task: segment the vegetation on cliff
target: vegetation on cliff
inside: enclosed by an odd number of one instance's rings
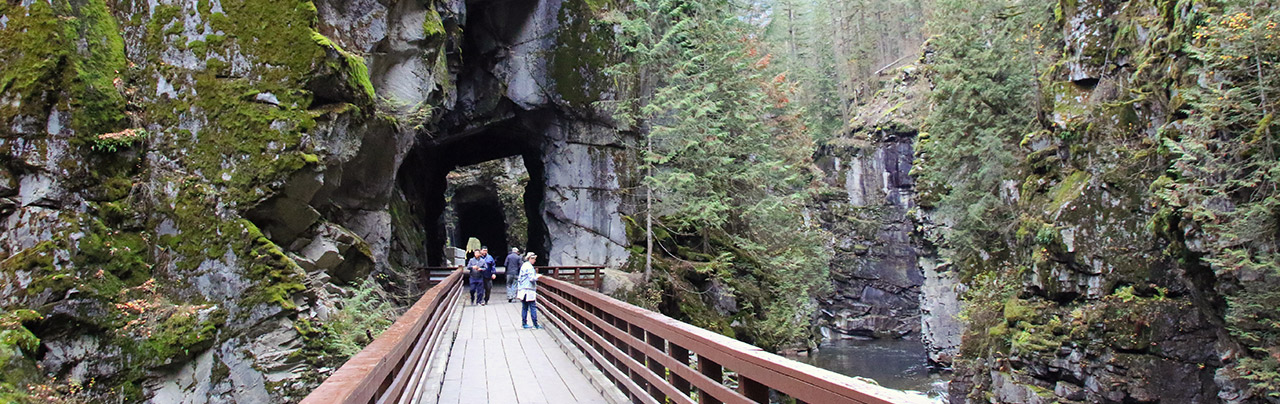
[[[687,2],[637,1],[606,16],[620,28],[616,36],[626,61],[611,68],[617,75],[634,78],[635,97],[611,105],[623,126],[638,133],[648,147],[640,151],[645,173],[643,192],[651,193],[651,205],[641,214],[652,220],[653,268],[644,268],[648,254],[638,247],[630,264],[659,279],[651,286],[666,289],[658,309],[686,320],[705,311],[709,301],[718,300],[719,317],[733,319],[713,328],[769,349],[807,341],[814,336],[808,324],[817,306],[811,297],[828,285],[826,264],[829,258],[821,231],[803,217],[814,175],[810,158],[814,145],[796,110],[789,105],[794,87],[785,74],[770,68],[771,55],[761,52],[757,28],[735,18],[739,11],[731,2],[715,1]],[[692,282],[703,292],[713,288],[716,295],[704,301],[677,298],[679,289]],[[644,247],[647,236],[642,232],[635,245]],[[695,325],[718,321],[698,318]]]
[[[1168,127],[1162,143],[1175,159],[1167,175],[1153,186],[1153,191],[1187,226],[1181,236],[1188,252],[1183,259],[1196,260],[1212,269],[1218,291],[1226,301],[1225,321],[1229,330],[1247,349],[1230,368],[1234,376],[1248,379],[1256,391],[1273,399],[1280,398],[1280,190],[1280,166],[1276,157],[1280,150],[1280,123],[1275,122],[1275,114],[1280,105],[1280,73],[1273,64],[1280,62],[1280,13],[1274,9],[1280,5],[1270,1],[1226,1],[1205,13],[1186,47],[1198,64],[1191,71],[1198,86],[1187,88],[1188,115],[1184,125]]]
[[[1277,388],[1276,260],[1274,100],[1276,51],[1275,16],[1266,2],[1158,2],[1154,4],[1063,1],[1051,6],[1023,1],[983,2],[939,0],[926,50],[927,70],[934,84],[933,109],[921,133],[914,172],[920,182],[922,218],[935,226],[926,234],[966,285],[965,334],[952,387],[954,399],[1010,401],[1035,397],[1067,401],[1190,400],[1225,398],[1250,401],[1273,395]],[[1043,371],[1044,365],[1064,367],[1062,372]]]

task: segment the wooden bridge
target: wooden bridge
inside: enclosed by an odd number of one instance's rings
[[[302,403],[598,403],[695,404],[793,402],[802,403],[921,403],[919,398],[778,356],[745,343],[628,304],[598,293],[601,267],[539,267],[544,276],[539,282],[538,307],[543,329],[525,329],[520,326],[519,304],[508,304],[501,287],[495,285],[489,306],[465,305],[464,274],[459,270],[451,271],[375,341],[341,367],[305,399]]]

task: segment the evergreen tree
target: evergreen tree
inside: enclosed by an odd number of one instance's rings
[[[939,219],[944,223],[945,247],[953,250],[961,260],[987,254],[1002,247],[1000,223],[1012,223],[1015,213],[1002,194],[1003,182],[1017,177],[1016,167],[1021,160],[1017,145],[1024,135],[1035,130],[1037,111],[1037,62],[1028,44],[1035,39],[1027,35],[1045,15],[1034,2],[1016,0],[1008,1],[943,0],[937,3],[936,15],[945,17],[931,21],[931,30],[937,34],[927,46],[933,52],[928,72],[935,87],[931,96],[934,104],[919,138],[913,172],[919,181],[920,205],[935,208]]]
[[[827,265],[829,254],[822,242],[821,230],[807,223],[803,216],[814,174],[811,159],[813,142],[789,101],[794,89],[783,74],[768,74],[771,55],[760,52],[757,28],[743,21],[731,2],[719,0],[641,0],[606,17],[621,28],[617,36],[627,60],[611,69],[616,77],[635,77],[636,95],[614,104],[619,122],[641,133],[648,146],[641,154],[648,170],[643,183],[654,194],[649,214],[658,228],[674,237],[658,241],[662,259],[689,262],[696,272],[728,285],[732,294],[741,292],[740,287],[760,288],[763,296],[738,303],[753,323],[741,337],[769,349],[811,338],[809,323],[816,306],[812,296],[829,284]]]
[[[1156,186],[1162,198],[1193,226],[1188,238],[1203,240],[1203,261],[1211,265],[1220,290],[1227,299],[1226,319],[1231,333],[1251,350],[1228,368],[1236,375],[1252,382],[1257,393],[1280,398],[1280,192],[1276,191],[1280,183],[1280,125],[1274,120],[1280,94],[1280,74],[1273,65],[1280,60],[1280,12],[1275,12],[1276,1],[1227,1],[1222,10],[1197,27],[1190,49],[1199,66],[1193,70],[1199,81],[1187,93],[1192,109],[1182,132],[1166,131],[1166,146],[1178,157],[1169,175]]]

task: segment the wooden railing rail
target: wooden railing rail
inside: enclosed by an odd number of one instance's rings
[[[463,289],[462,272],[456,269],[440,283],[430,289],[389,328],[363,350],[349,360],[302,401],[303,404],[339,403],[350,404],[417,402],[423,393],[423,380],[430,365],[431,353],[442,340],[444,329],[458,303]]]
[[[600,291],[602,286],[603,278],[603,266],[544,266],[542,267],[535,267],[540,273],[551,276],[560,280],[569,282],[582,287],[589,288],[594,291]]]
[[[539,304],[545,313],[610,380],[636,403],[660,404],[670,402],[686,404],[767,403],[774,391],[803,403],[852,403],[873,404],[922,402],[918,398],[778,356],[746,343],[660,315],[561,280],[543,278],[539,283]]]
[[[604,266],[538,266],[534,268],[541,274],[547,275],[598,291],[601,289],[603,281],[603,272]],[[438,283],[447,275],[458,269],[458,267],[418,267],[419,272],[427,273],[426,278],[430,284]]]

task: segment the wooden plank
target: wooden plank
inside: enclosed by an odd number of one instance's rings
[[[478,312],[480,306],[471,306],[465,314],[472,318],[472,325],[470,335],[467,341],[467,349],[461,353],[461,358],[464,365],[460,380],[461,389],[460,398],[460,403],[473,403],[488,402],[487,385],[484,375],[485,354],[479,334],[474,331],[483,324],[482,314]]]
[[[455,404],[461,402],[462,381],[463,371],[465,367],[462,356],[459,352],[465,352],[469,340],[463,339],[456,339],[451,350],[449,363],[446,369],[439,396],[438,403],[443,404]]]
[[[529,364],[548,402],[557,403],[576,402],[575,395],[557,370],[543,347],[534,334],[537,330],[523,330],[523,335],[518,338],[522,349],[523,357]]]
[[[550,403],[543,391],[542,385],[536,377],[533,368],[524,356],[522,347],[516,338],[502,340],[501,342],[507,355],[508,367],[517,398],[516,403]]]
[[[580,402],[592,398],[603,398],[581,371],[563,351],[546,331],[535,330],[532,334],[535,341],[539,344],[541,352],[546,355],[554,367],[560,379],[573,395],[576,400]]]
[[[502,343],[502,326],[498,317],[498,308],[493,306],[484,306],[479,309],[485,314],[487,332],[480,338],[484,345],[485,357],[485,368],[484,373],[487,383],[488,398],[490,403],[513,403],[517,402],[516,390],[510,375],[510,368],[508,364],[508,355]]]

